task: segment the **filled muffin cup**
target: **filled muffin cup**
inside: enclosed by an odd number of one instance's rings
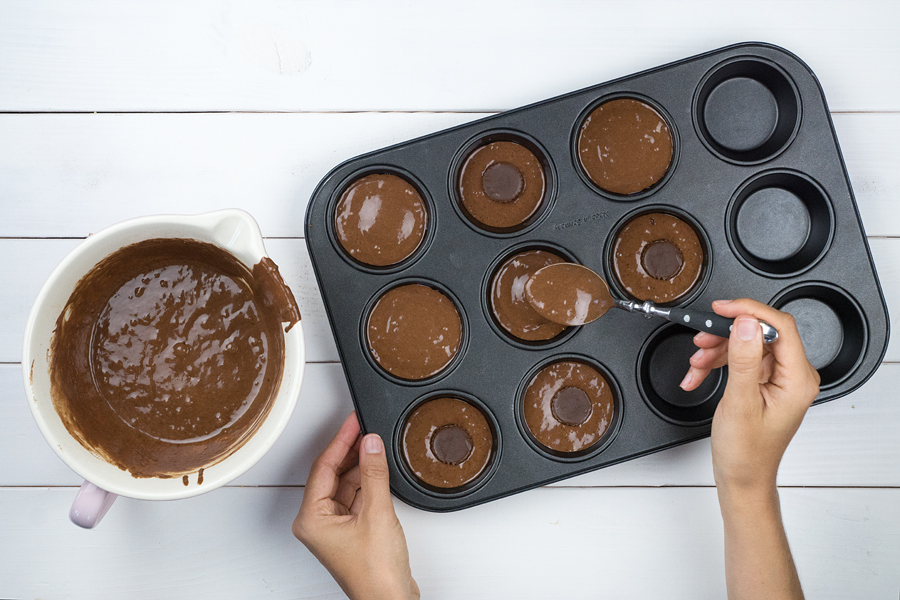
[[[485,484],[492,476],[499,462],[501,447],[500,429],[493,414],[481,401],[469,394],[454,390],[432,392],[412,403],[399,419],[394,438],[396,461],[405,477],[417,488],[431,495],[443,497],[457,497],[469,494]]]
[[[536,452],[555,461],[570,462],[582,461],[597,455],[609,446],[617,435],[622,419],[623,407],[621,392],[615,379],[607,369],[595,360],[580,355],[564,354],[544,360],[531,369],[520,385],[517,396],[516,418],[521,432],[526,441]]]
[[[551,210],[556,190],[555,168],[546,151],[533,137],[511,130],[495,130],[476,136],[461,147],[451,165],[449,187],[455,210],[470,227],[482,234],[499,237],[520,235],[536,226]]]
[[[461,303],[446,287],[433,281],[417,278],[410,278],[395,282],[383,288],[370,299],[360,325],[360,340],[363,352],[374,369],[390,381],[404,386],[429,384],[445,376],[457,366],[465,352],[468,340],[468,326]]]
[[[333,245],[340,256],[357,269],[370,273],[383,274],[393,273],[408,267],[422,256],[430,244],[435,230],[433,202],[424,185],[409,172],[390,165],[370,167],[352,174],[338,186],[328,205],[326,229]]]
[[[588,106],[577,119],[571,138],[571,152],[576,170],[586,185],[599,194],[613,200],[628,201],[643,199],[659,190],[674,173],[680,150],[678,133],[668,112],[656,101],[638,94],[622,93],[602,97]]]

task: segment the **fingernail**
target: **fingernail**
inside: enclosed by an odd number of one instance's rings
[[[713,301],[713,304],[722,305],[728,304],[731,303],[731,300],[723,299],[725,300],[717,300]]]
[[[699,350],[695,352],[693,356],[691,357],[690,362],[694,363],[693,362],[701,359],[704,353],[704,349],[699,349]]]
[[[693,376],[691,371],[689,371],[684,378],[680,385],[681,389],[686,389],[689,384],[693,381]]]
[[[376,434],[371,434],[366,436],[363,441],[364,449],[367,454],[375,454],[380,453],[383,449],[383,444],[381,438]]]
[[[755,339],[760,329],[758,321],[748,318],[742,318],[737,320],[737,334],[738,338],[744,341],[750,341]]]

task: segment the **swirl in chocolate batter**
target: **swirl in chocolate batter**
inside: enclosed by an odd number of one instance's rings
[[[269,258],[256,265],[252,272],[228,253],[210,244],[184,239],[154,239],[133,244],[108,256],[79,281],[58,320],[51,346],[51,388],[54,405],[67,429],[85,448],[138,477],[174,477],[215,464],[241,447],[262,424],[280,387],[284,358],[283,321],[288,329],[300,318],[296,302]]]

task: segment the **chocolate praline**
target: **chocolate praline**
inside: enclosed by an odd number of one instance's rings
[[[578,361],[567,360],[550,364],[539,371],[528,384],[523,395],[523,415],[525,424],[537,442],[548,450],[565,454],[584,452],[600,441],[612,425],[615,414],[615,404],[613,394],[605,377],[593,367]]]
[[[402,442],[403,456],[411,472],[422,482],[432,487],[449,490],[463,486],[475,480],[484,472],[490,461],[493,453],[494,437],[487,419],[480,409],[466,401],[451,397],[439,397],[425,402],[413,410],[403,427]]]
[[[694,228],[687,222],[671,214],[659,212],[641,214],[627,222],[617,233],[612,250],[612,270],[626,293],[638,300],[648,300],[662,304],[677,301],[693,290],[702,277],[706,261],[704,246]]]
[[[459,173],[458,189],[463,208],[477,224],[496,229],[513,229],[523,224],[538,211],[544,197],[546,185],[543,167],[536,155],[523,146],[513,142],[501,141],[487,144],[478,148],[467,157]]]
[[[673,156],[673,140],[666,121],[654,108],[639,100],[620,98],[603,103],[591,112],[582,123],[578,140],[578,157],[586,174],[601,189],[615,194],[626,195],[640,192],[659,182],[669,169]]]
[[[351,257],[364,264],[380,267],[399,263],[413,254],[422,242],[427,225],[427,214],[424,201],[417,190],[403,178],[390,174],[371,174],[356,180],[344,191],[335,209],[335,234],[340,245]]]
[[[490,306],[498,324],[516,338],[527,341],[541,341],[550,340],[566,330],[565,326],[550,321],[540,316],[530,305],[525,296],[525,285],[531,276],[538,270],[549,265],[567,261],[562,257],[546,250],[527,250],[516,254],[502,263],[493,276],[490,291]]]
[[[389,373],[401,378],[411,380],[425,379],[438,373],[452,361],[458,350],[462,339],[462,323],[458,310],[451,299],[433,288],[418,284],[406,284],[389,290],[377,301],[370,314],[367,324],[367,341],[369,350],[377,363]]]

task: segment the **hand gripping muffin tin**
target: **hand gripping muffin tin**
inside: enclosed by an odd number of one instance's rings
[[[628,223],[675,224],[687,231],[703,268],[662,305],[709,309],[712,299],[750,297],[794,314],[809,357],[823,379],[817,404],[843,396],[862,385],[880,364],[889,338],[887,311],[822,90],[810,69],[793,54],[772,45],[746,42],[497,115],[352,159],[333,169],[316,188],[307,212],[307,244],[363,430],[378,433],[387,443],[393,493],[414,506],[439,512],[464,508],[708,436],[715,408],[727,381],[727,369],[715,370],[694,393],[679,389],[694,349],[691,329],[614,310],[592,324],[515,337],[497,319],[492,301],[493,278],[502,270],[515,287],[515,256],[521,252],[544,265],[559,259],[581,263],[602,274],[616,297],[634,299],[615,273],[629,256],[615,253]],[[364,206],[351,216],[362,239],[375,230],[377,250],[394,238],[405,245],[390,265],[360,262],[336,235],[337,206]],[[416,214],[392,210],[379,222],[379,176],[392,175],[408,182]],[[683,268],[685,248],[676,244],[639,255],[644,269],[651,253],[661,273],[654,285]],[[563,439],[533,432],[533,420],[572,423]],[[581,388],[567,387],[560,378],[577,371]],[[370,195],[350,203],[347,191],[366,188]],[[472,185],[472,169],[482,169],[481,186]],[[410,313],[391,312],[406,297]],[[581,438],[581,419],[593,429]],[[406,366],[391,374],[392,359]],[[378,353],[370,350],[369,335],[378,342]],[[529,206],[514,206],[527,194]]]

